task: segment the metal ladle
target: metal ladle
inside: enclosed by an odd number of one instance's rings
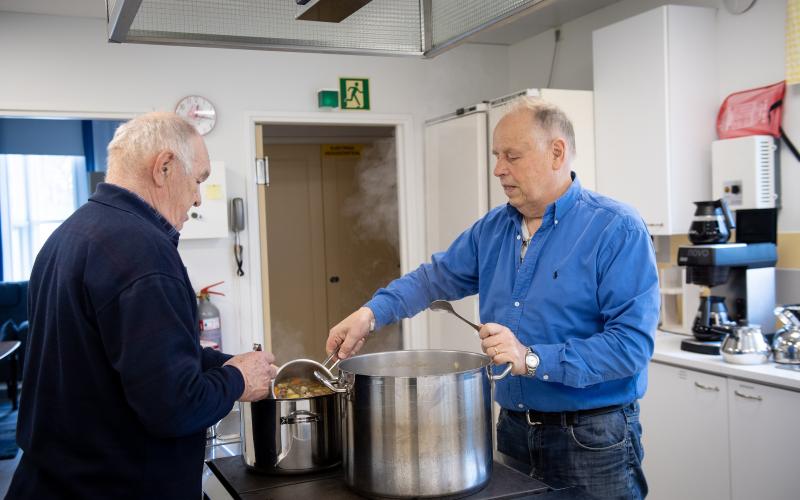
[[[430,303],[429,308],[434,311],[445,311],[455,316],[473,328],[476,332],[480,331],[481,327],[463,317],[455,311],[452,305],[448,301],[440,300],[436,300]],[[503,378],[510,373],[513,366],[509,361],[504,370],[498,375],[492,377],[495,381]]]

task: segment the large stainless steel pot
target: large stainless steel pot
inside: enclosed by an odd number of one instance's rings
[[[339,378],[335,381],[327,380],[326,386],[338,392],[343,401],[343,457],[345,481],[353,489],[368,496],[393,497],[434,497],[472,493],[484,487],[490,478],[492,467],[492,378],[501,379],[509,370],[497,376],[492,376],[490,359],[485,355],[467,352],[427,350],[410,350],[362,355],[342,361],[339,365]]]

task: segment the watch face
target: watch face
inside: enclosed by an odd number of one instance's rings
[[[205,135],[213,129],[216,121],[216,114],[215,109],[212,103],[201,96],[191,95],[180,100],[174,112],[192,124],[201,135]]]
[[[532,352],[528,352],[525,357],[525,362],[526,366],[530,369],[534,369],[538,367],[540,361],[538,355]]]

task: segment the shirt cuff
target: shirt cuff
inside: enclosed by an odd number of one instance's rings
[[[532,351],[539,356],[539,365],[535,373],[534,378],[547,382],[554,382],[563,383],[564,373],[561,361],[563,350],[563,344],[542,344],[531,346]]]
[[[369,308],[373,313],[375,321],[375,331],[392,322],[393,317],[391,311],[386,307],[382,306],[379,299],[372,299],[362,306]]]

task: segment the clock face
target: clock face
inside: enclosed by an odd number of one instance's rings
[[[203,97],[195,95],[191,95],[180,100],[174,112],[192,124],[201,135],[205,135],[212,130],[216,122],[216,113],[213,104],[208,100]]]

